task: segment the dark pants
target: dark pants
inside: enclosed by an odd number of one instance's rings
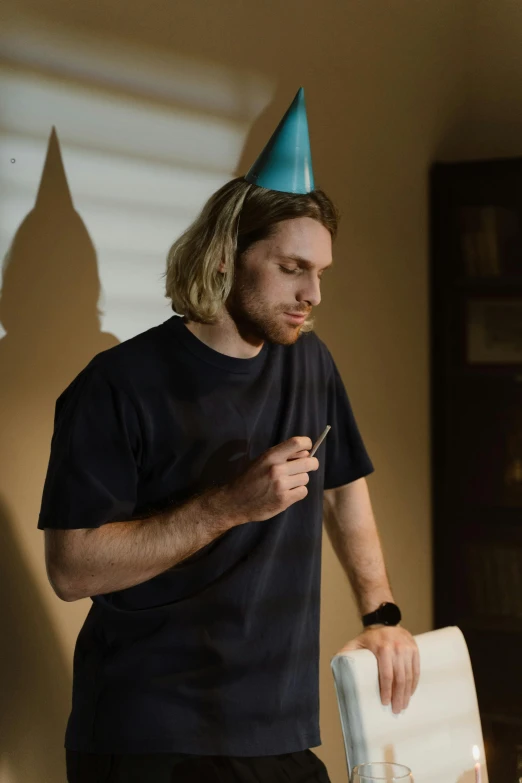
[[[67,777],[68,783],[331,783],[325,766],[311,750],[305,750],[300,752],[275,756],[247,757],[207,756],[192,756],[184,754],[119,755],[82,753],[66,750]]]

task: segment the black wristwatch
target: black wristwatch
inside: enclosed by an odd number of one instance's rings
[[[380,624],[388,626],[396,626],[401,622],[402,616],[399,608],[395,603],[383,602],[376,611],[367,614],[362,617],[363,626],[366,627],[373,625]]]

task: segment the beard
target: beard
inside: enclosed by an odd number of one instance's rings
[[[241,279],[236,279],[225,306],[230,316],[233,320],[243,340],[249,342],[256,343],[260,340],[279,345],[292,345],[299,339],[303,325],[292,324],[284,316],[285,312],[296,312],[293,305],[287,307],[270,305],[258,294],[254,293],[255,288],[249,280]]]

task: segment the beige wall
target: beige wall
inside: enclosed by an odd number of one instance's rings
[[[335,276],[325,283],[317,329],[338,362],[377,472],[369,481],[395,593],[411,632],[424,632],[431,627],[431,571],[428,417],[427,165],[436,154],[465,155],[471,116],[488,128],[476,151],[489,154],[498,90],[490,62],[503,56],[503,42],[488,46],[488,64],[471,47],[471,32],[488,42],[487,4],[481,4],[482,25],[472,21],[473,1],[361,0],[226,2],[107,0],[102,4],[61,0],[20,0],[6,12],[1,73],[6,92],[1,98],[2,178],[0,232],[12,224],[10,266],[5,275],[0,317],[6,334],[0,341],[0,622],[6,631],[2,644],[0,732],[0,783],[63,783],[62,739],[69,708],[73,643],[90,603],[61,604],[45,581],[42,535],[35,524],[47,461],[55,398],[92,355],[138,329],[141,303],[125,261],[123,237],[117,254],[103,230],[103,212],[114,182],[99,161],[117,154],[144,165],[144,178],[164,162],[183,180],[183,165],[191,154],[186,208],[182,197],[170,230],[174,238],[214,182],[247,169],[300,84],[306,88],[316,179],[339,203],[343,216]],[[333,654],[360,628],[347,583],[326,541],[324,559],[321,681],[323,746],[317,751],[328,765],[333,783],[345,780],[344,752],[329,663]],[[227,138],[203,164],[207,149],[178,145],[176,118],[216,122]],[[97,264],[109,295],[111,320],[102,333],[95,319],[95,306],[100,286]],[[139,189],[139,177],[120,198],[118,219],[133,225],[139,214],[131,194]],[[496,24],[514,56],[520,57],[509,21],[515,1]],[[113,114],[123,101],[134,101],[140,115],[151,117],[147,132],[136,128],[138,115]],[[154,195],[142,193],[153,226],[159,211],[154,206],[161,176],[158,170]],[[165,221],[151,232],[156,264],[161,254]],[[97,154],[97,174],[89,179],[80,162],[86,153]],[[140,62],[154,61],[164,79],[149,78]],[[162,126],[168,130],[145,149],[148,134]],[[518,130],[506,138],[505,151],[515,152]],[[501,95],[506,114],[513,98],[507,86]],[[48,159],[36,205],[32,211],[44,160]],[[78,128],[78,111],[93,106]],[[59,134],[47,147],[52,123]],[[54,118],[55,106],[71,110]],[[159,320],[162,284],[157,280]]]
[[[447,158],[464,159],[520,156],[522,152],[522,5],[516,0],[476,0],[475,8],[469,30],[470,45],[466,71],[466,89],[467,105],[459,127],[442,150]]]

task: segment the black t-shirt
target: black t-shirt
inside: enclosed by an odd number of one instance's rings
[[[236,526],[180,564],[137,586],[96,597],[78,637],[74,657],[73,704],[66,734],[66,748],[78,751],[124,753],[179,753],[246,756],[284,754],[320,745],[318,680],[320,584],[323,489],[339,487],[372,472],[373,468],[360,437],[344,386],[328,349],[314,332],[302,334],[292,347],[266,343],[256,358],[239,359],[216,352],[193,335],[177,315],[165,322],[96,356],[61,395],[56,404],[55,426],[38,527],[42,528],[95,528],[114,521],[138,519],[179,504],[211,485],[229,482],[263,452],[295,435],[316,439],[328,423],[333,427],[316,454],[321,467],[309,474],[308,495],[272,519]]]

